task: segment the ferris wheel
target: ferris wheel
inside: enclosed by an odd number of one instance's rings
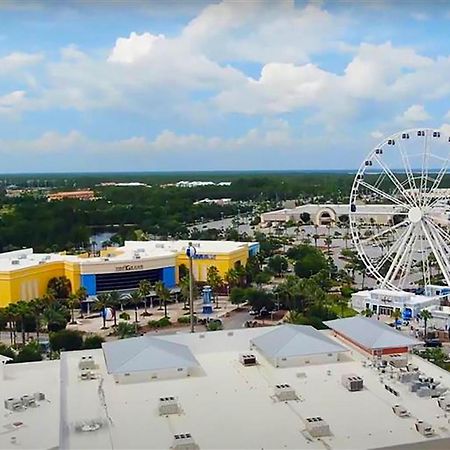
[[[447,174],[450,155],[450,138],[444,131],[429,129],[412,129],[397,133],[383,140],[380,144],[370,151],[358,170],[353,183],[350,196],[349,219],[351,233],[354,245],[369,274],[376,279],[380,287],[399,290],[429,285],[434,279],[450,287],[450,178]]]

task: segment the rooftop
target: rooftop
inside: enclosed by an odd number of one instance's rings
[[[387,325],[375,319],[358,316],[348,318],[331,320],[324,323],[333,330],[346,337],[352,341],[368,349],[377,349],[403,347],[411,347],[420,344],[420,341],[409,337]]]
[[[17,437],[15,448],[50,448],[58,446],[62,449],[153,448],[171,448],[174,434],[190,433],[200,449],[370,449],[419,443],[418,449],[448,448],[448,443],[437,439],[450,439],[450,427],[448,417],[432,398],[420,398],[404,384],[388,376],[380,382],[380,373],[365,356],[350,347],[343,361],[330,364],[306,365],[300,367],[276,368],[262,357],[258,350],[250,350],[250,341],[271,333],[274,329],[257,328],[231,331],[160,336],[155,339],[187,346],[204,371],[198,376],[124,384],[116,383],[113,375],[109,375],[102,349],[63,353],[61,361],[61,399],[55,398],[59,383],[58,361],[6,366],[7,380],[0,387],[3,397],[20,395],[23,390],[45,392],[49,401],[40,406],[2,416],[3,424],[22,421],[24,426],[0,433],[0,448],[11,447],[11,436]],[[410,356],[410,361],[421,371],[450,388],[450,374],[415,356]],[[331,435],[316,439],[306,432],[306,419],[310,417],[322,417],[330,427]],[[94,379],[80,381],[79,372],[80,357],[91,355],[97,364]],[[350,393],[341,383],[341,376],[354,373],[364,379],[364,390]],[[173,397],[179,406],[178,414],[159,415],[160,397]],[[295,390],[296,400],[278,401],[273,390],[280,384],[287,384]],[[414,429],[416,418],[429,422],[436,432],[432,438],[425,438]],[[246,367],[239,362],[239,354],[250,351],[257,357],[258,365]],[[400,402],[410,413],[411,417],[401,418],[393,414],[392,407]],[[395,396],[384,387],[388,382],[401,396]],[[330,332],[318,332],[340,345]],[[62,439],[58,443],[58,416]]]

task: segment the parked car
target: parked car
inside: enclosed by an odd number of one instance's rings
[[[425,347],[442,347],[442,342],[438,339],[429,339],[425,340]]]

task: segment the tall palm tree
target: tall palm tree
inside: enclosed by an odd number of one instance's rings
[[[113,311],[114,327],[118,326],[117,325],[117,321],[116,312],[118,308],[122,306],[121,296],[119,292],[117,291],[111,291],[109,294],[109,299],[111,307],[112,305]]]
[[[147,310],[147,300],[152,291],[152,286],[149,280],[145,279],[140,281],[138,289],[144,304],[144,311],[143,315],[146,316],[150,315]]]
[[[75,294],[70,294],[67,300],[67,306],[69,307],[71,314],[71,324],[76,324],[74,312],[75,308],[79,307],[80,303],[78,296]]]
[[[190,295],[190,284],[189,277],[188,275],[180,279],[179,283],[180,293],[184,303],[183,308],[183,309],[187,309],[187,304],[189,303]]]
[[[160,281],[155,284],[155,290],[157,295],[160,299],[162,302],[164,306],[164,315],[166,318],[168,317],[167,312],[167,304],[171,299],[171,293],[169,289],[165,286],[163,282]]]
[[[25,335],[25,317],[30,316],[31,310],[29,304],[25,301],[21,300],[14,304],[15,313],[17,318],[20,320],[21,324],[22,343],[24,346],[26,342]]]
[[[85,301],[88,297],[88,293],[86,288],[82,286],[75,292],[81,307],[81,305],[81,303]],[[80,313],[80,317],[83,317],[83,309],[81,308]]]
[[[223,282],[223,279],[219,271],[216,266],[210,266],[207,270],[207,283],[211,288],[216,302],[216,306],[218,309],[218,289],[222,286]]]
[[[39,343],[39,339],[41,323],[42,315],[46,308],[46,304],[45,303],[42,299],[38,298],[31,300],[30,303],[30,307],[32,315],[35,317],[36,337],[36,339]]]
[[[138,290],[134,290],[128,294],[127,299],[132,303],[135,308],[135,320],[136,328],[137,330],[138,318],[138,307],[141,302],[141,295]]]
[[[15,305],[16,304],[12,303],[6,307],[6,313],[9,321],[10,335],[11,345],[15,346],[16,344],[16,322],[17,318]]]
[[[427,329],[428,319],[429,321],[432,317],[432,315],[426,308],[419,313],[419,317],[424,321],[424,337],[426,340],[427,336]]]
[[[95,305],[95,309],[99,311],[101,311],[103,321],[103,325],[102,329],[106,329],[106,308],[110,306],[111,305],[110,300],[110,294],[108,293],[101,293],[97,295],[97,301]]]
[[[391,315],[392,317],[395,321],[395,326],[396,330],[398,328],[397,323],[397,322],[402,316],[402,315],[399,309],[395,309],[392,313]]]

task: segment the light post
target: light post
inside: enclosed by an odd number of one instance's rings
[[[190,319],[190,323],[191,333],[195,333],[194,324],[194,310],[193,287],[193,259],[196,254],[196,250],[192,243],[190,242],[186,250],[186,254],[189,259],[189,291]]]

